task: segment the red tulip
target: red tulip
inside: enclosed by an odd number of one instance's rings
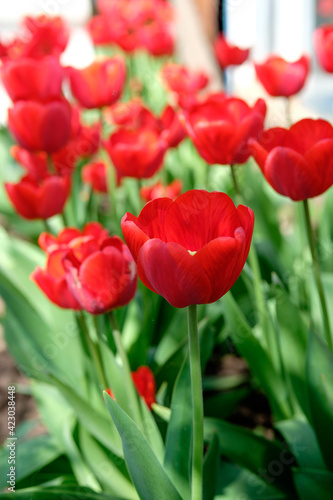
[[[317,28],[314,33],[313,37],[314,47],[317,58],[320,65],[326,72],[333,73],[333,25],[325,25]]]
[[[251,140],[250,145],[253,155],[269,184],[279,193],[290,198],[295,201],[299,201],[318,196],[331,187],[333,183],[333,126],[324,120],[305,119],[296,123],[288,130],[281,128],[275,128],[265,131],[259,141]]]
[[[262,132],[266,110],[265,102],[260,98],[251,109],[245,102],[240,99],[234,98],[226,98],[224,94],[215,94],[208,98],[203,102],[194,106],[183,114],[188,134],[192,139],[200,155],[210,164],[241,164],[246,162],[250,155],[250,151],[248,147],[248,141],[250,137],[257,137]]]
[[[98,223],[89,223],[84,227],[83,232],[76,228],[66,228],[56,237],[48,233],[42,233],[39,238],[39,245],[47,253],[47,261],[45,270],[39,267],[32,273],[31,278],[47,296],[53,303],[63,308],[76,310],[81,309],[81,307],[69,289],[67,284],[63,260],[64,256],[68,253],[69,249],[73,251],[78,259],[81,259],[92,251],[99,248],[103,241],[109,238],[108,232]]]
[[[167,86],[170,90],[179,94],[191,94],[196,93],[200,90],[206,87],[209,81],[208,76],[203,72],[197,72],[191,71],[184,66],[179,65],[174,63],[167,63],[163,68],[161,73],[163,78]]]
[[[63,18],[59,17],[48,17],[44,15],[41,15],[36,17],[26,17],[23,24],[26,31],[24,41],[23,56],[35,58],[37,59],[45,57],[47,55],[52,55],[59,57],[66,47],[69,39],[69,30]]]
[[[101,15],[95,15],[89,19],[87,26],[88,31],[95,46],[96,45],[104,45],[109,44],[113,42],[112,28],[110,26],[110,21],[108,17]]]
[[[17,212],[23,217],[27,219],[46,219],[62,212],[65,204],[70,192],[70,181],[68,177],[60,177],[53,175],[45,174],[44,178],[38,181],[34,175],[26,174],[17,184],[9,183],[5,184],[6,191]]]
[[[141,366],[134,372],[132,372],[132,378],[134,383],[140,396],[144,399],[150,410],[152,405],[155,401],[156,387],[154,375],[150,368],[147,366]]]
[[[107,142],[105,142],[105,147],[117,171],[119,176],[123,177],[146,178],[152,177],[162,165],[165,153],[167,149],[167,144],[157,133],[152,130],[143,128],[139,130],[133,130],[122,128],[112,134]]]
[[[107,170],[106,165],[102,162],[96,161],[85,165],[82,170],[82,181],[87,184],[91,184],[94,191],[102,193],[108,193],[107,178]]]
[[[223,70],[228,67],[234,65],[240,65],[244,63],[249,56],[250,49],[242,49],[236,46],[229,44],[226,40],[222,33],[214,42],[214,49],[216,57],[220,65]]]
[[[318,9],[317,7],[319,15],[323,17],[330,17],[333,13],[333,1],[331,0],[319,0]]]
[[[133,381],[138,393],[145,401],[151,411],[152,405],[155,401],[156,387],[154,375],[150,368],[147,366],[141,366],[135,371],[137,372],[132,372],[132,377]],[[104,390],[115,400],[114,395],[111,389],[108,388]]]
[[[153,22],[142,27],[140,34],[140,41],[143,47],[152,55],[156,57],[165,56],[171,56],[174,51],[175,41],[168,24],[164,22]]]
[[[71,129],[71,109],[69,104],[64,98],[43,103],[35,101],[18,101],[8,112],[8,125],[16,140],[22,147],[31,151],[44,151],[48,153],[52,153],[60,149],[69,140]]]
[[[182,140],[187,136],[186,131],[183,125],[180,120],[178,115],[171,106],[167,106],[163,112],[160,118],[157,126],[161,131],[161,136],[167,143],[170,148],[174,148],[178,146]]]
[[[258,78],[265,89],[271,96],[282,96],[289,97],[299,92],[303,88],[310,69],[310,62],[308,57],[303,55],[300,59],[294,62],[287,62],[281,57],[272,55],[262,64],[255,64],[255,70]]]
[[[40,60],[25,58],[5,62],[1,69],[1,79],[6,90],[12,101],[25,100],[29,100],[44,101],[61,96],[61,89],[63,74],[63,70],[55,57],[48,56]]]
[[[226,194],[217,192],[211,193],[202,190],[191,190],[182,195],[173,202],[167,198],[160,198],[147,203],[137,218],[128,212],[123,218],[121,224],[125,239],[138,267],[138,274],[141,280],[148,288],[164,297],[172,306],[181,308],[189,305],[215,302],[230,289],[240,274],[248,255],[253,231],[254,217],[252,210],[241,205],[237,209]]]
[[[13,158],[22,166],[27,170],[29,174],[37,180],[42,179],[48,174],[48,167],[47,154],[44,152],[36,153],[32,153],[29,151],[16,145],[15,145],[10,148],[10,152]]]
[[[147,202],[157,198],[165,197],[169,198],[173,200],[177,198],[181,194],[182,188],[182,182],[177,179],[165,187],[162,183],[158,183],[152,186],[145,186],[140,189],[140,195],[143,200]]]
[[[66,271],[66,278],[68,286],[71,292],[83,308],[92,314],[99,314],[104,313],[112,309],[126,305],[134,296],[136,291],[137,281],[136,266],[127,247],[119,237],[115,236],[107,239],[96,248],[92,248],[80,258],[75,252],[75,250],[70,250],[65,256],[63,260],[63,264]]]
[[[96,108],[100,108],[115,103],[121,95],[125,81],[126,71],[124,60],[119,56],[107,59],[97,60],[86,68],[81,70],[73,68],[68,68],[68,74],[70,81],[71,89],[74,96],[82,106],[89,109]]]

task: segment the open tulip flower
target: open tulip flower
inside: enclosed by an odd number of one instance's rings
[[[126,128],[121,128],[110,136],[109,140],[105,142],[104,146],[110,157],[117,171],[118,176],[122,177],[145,178],[152,177],[158,170],[162,166],[164,157],[168,146],[167,142],[156,132],[147,128],[143,128],[138,130],[133,130]]]
[[[1,68],[1,80],[8,94],[12,101],[27,100],[45,101],[54,98],[61,97],[61,90],[63,75],[63,69],[60,65],[58,59],[53,56],[47,56],[42,59],[38,60],[30,58],[22,58],[15,60],[5,62]]]
[[[123,218],[121,224],[125,240],[138,266],[138,274],[142,282],[153,291],[161,295],[174,307],[182,308],[191,305],[215,302],[229,290],[239,276],[246,260],[250,247],[254,223],[253,212],[247,207],[240,205],[237,209],[227,194],[215,192],[211,193],[201,190],[193,190],[185,193],[173,202],[170,198],[157,198],[145,205],[138,218],[128,212]]]
[[[18,183],[6,183],[5,186],[7,193],[17,212],[23,217],[27,219],[47,219],[62,212],[70,192],[71,184],[70,180],[67,176],[61,177],[46,173],[43,177],[38,179],[35,175],[29,174],[25,175]]]
[[[314,47],[317,58],[320,65],[326,72],[333,73],[333,24],[320,26],[316,29],[313,35],[313,39]]]
[[[250,49],[242,49],[236,46],[229,44],[222,33],[214,42],[214,48],[215,54],[220,66],[223,70],[230,66],[237,66],[243,64],[247,59],[249,57]]]
[[[242,100],[237,98],[228,98],[223,94],[214,94],[201,103],[196,104],[189,109],[183,112],[183,117],[187,131],[202,158],[211,164],[219,164],[226,165],[241,164],[246,162],[250,155],[250,151],[248,147],[248,140],[259,136],[263,129],[266,107],[265,102],[260,98],[252,108]]]
[[[98,59],[89,66],[84,69],[77,69],[70,67],[66,69],[69,77],[71,89],[74,96],[83,107],[88,109],[99,108],[106,106],[111,105],[117,101],[121,95],[125,81],[126,73],[125,61],[119,56],[118,57]]]
[[[272,55],[262,64],[255,64],[255,69],[257,77],[267,92],[272,96],[280,96],[289,97],[299,92],[303,88],[310,70],[310,62],[308,57],[304,55],[298,60],[294,62],[289,62],[278,56]]]
[[[71,131],[71,108],[68,102],[64,99],[58,99],[43,103],[35,101],[18,101],[8,112],[8,122],[9,128],[20,146],[30,151],[44,151],[47,153],[53,153],[63,147],[70,137]]]
[[[274,128],[264,131],[260,141],[251,140],[250,145],[253,155],[269,184],[279,193],[290,198],[295,201],[299,201],[318,196],[331,187],[333,183],[333,128],[331,124],[323,120],[304,119],[291,126],[290,130],[279,128]]]

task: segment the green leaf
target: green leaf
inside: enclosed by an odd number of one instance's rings
[[[77,486],[72,487],[72,488],[64,486],[55,486],[57,487],[45,488],[28,488],[24,490],[17,490],[12,495],[4,494],[0,494],[0,499],[3,500],[10,498],[21,500],[60,500],[58,499],[65,500],[129,500],[122,496],[122,497],[106,495],[100,493],[96,493],[91,490]]]
[[[280,336],[281,353],[283,361],[284,370],[288,381],[291,385],[289,394],[298,413],[301,414],[300,408],[306,416],[309,414],[308,400],[308,396],[305,383],[306,357],[308,334],[308,329],[304,322],[299,310],[291,301],[286,292],[281,287],[276,287],[276,310]],[[297,401],[300,409],[296,407],[295,397]]]
[[[131,500],[137,500],[138,497],[129,477],[124,460],[111,454],[103,449],[90,435],[83,427],[80,427],[80,447],[90,470],[94,473],[100,483],[103,487],[103,491],[113,494],[126,497]]]
[[[159,461],[146,439],[132,420],[117,404],[107,393],[104,393],[105,401],[111,416],[117,428],[122,440],[125,459],[134,484],[139,495],[142,500],[181,500],[181,497],[174,486],[162,465]]]
[[[8,486],[6,483],[8,479],[7,475],[9,472],[10,465],[15,466],[16,477],[16,481],[20,481],[38,470],[54,460],[63,453],[64,450],[59,447],[52,436],[44,435],[30,439],[13,441],[15,440],[6,440],[1,450],[0,459],[0,490]],[[14,442],[15,448],[15,453],[16,457],[15,464],[9,464],[8,461],[10,451],[9,444]]]
[[[286,441],[292,452],[296,458],[299,465],[303,467],[318,469],[325,469],[325,464],[322,457],[316,436],[310,424],[305,420],[295,418],[293,419],[277,422],[275,425]]]
[[[315,333],[310,330],[307,358],[307,380],[310,410],[310,420],[315,432],[324,459],[329,469],[333,469],[333,456],[332,452],[333,446],[333,438],[332,434],[333,422],[333,355],[330,351],[326,343]]]
[[[222,419],[226,419],[227,418],[234,413],[239,404],[245,397],[249,395],[250,391],[250,387],[242,387],[231,391],[223,392],[210,396],[206,396],[204,399],[204,414],[208,417],[214,417]]]
[[[192,425],[192,407],[190,365],[188,356],[186,356],[174,388],[171,405],[171,416],[167,430],[165,451],[164,466],[184,500],[189,499],[191,494],[190,487],[191,461]]]
[[[277,418],[282,419],[290,417],[290,409],[286,401],[287,397],[286,388],[281,378],[274,368],[270,356],[258,341],[243,315],[231,293],[230,292],[224,296],[225,312],[226,319],[230,329],[232,338],[238,351],[247,361],[253,374],[258,380],[264,391],[269,399],[272,409]]]
[[[204,426],[205,436],[205,440],[211,440],[215,432],[219,439],[221,453],[229,459],[239,465],[245,467],[266,481],[283,492],[290,494],[294,492],[294,488],[291,471],[291,466],[295,465],[296,459],[284,445],[277,441],[270,441],[244,428],[220,420],[212,419],[205,419]]]
[[[332,500],[333,482],[333,473],[319,470],[301,468],[301,469],[294,469],[294,478],[299,500],[314,500],[312,499],[328,500]]]
[[[203,470],[203,500],[214,500],[217,488],[217,482],[220,459],[220,455],[219,442],[217,435],[213,434],[212,440],[209,444],[208,451],[205,456]]]
[[[155,454],[161,463],[163,463],[164,453],[165,455],[165,449],[163,440],[160,431],[152,414],[147,405],[142,397],[140,397],[141,412],[143,421],[143,427],[144,435],[151,446]]]

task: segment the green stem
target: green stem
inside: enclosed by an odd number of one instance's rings
[[[85,210],[84,224],[83,225],[87,224],[89,222],[92,209],[93,199],[93,189],[92,185],[89,186],[88,199],[86,203]]]
[[[49,234],[54,234],[54,232],[51,226],[47,220],[45,219],[43,219],[43,223],[45,227],[46,232],[51,233]]]
[[[241,202],[241,194],[235,170],[235,166],[234,165],[230,165],[231,173],[234,187],[235,195],[236,200],[237,204]]]
[[[100,352],[98,346],[92,341],[86,322],[83,312],[79,311],[77,314],[78,321],[84,336],[85,341],[89,350],[91,357],[97,373],[98,380],[99,386],[100,384],[102,390],[107,389],[108,385],[104,372],[103,365]]]
[[[137,424],[137,425],[142,427],[142,419],[138,395],[133,382],[131,371],[127,355],[122,343],[121,335],[117,320],[113,311],[108,312],[108,317],[111,325],[112,331],[113,336],[117,351],[122,363],[125,386],[126,386],[129,392],[128,397],[129,395],[130,404],[133,414],[133,419]]]
[[[202,484],[203,462],[203,403],[202,386],[199,339],[197,321],[197,305],[190,305],[188,308],[188,331],[191,383],[193,411],[192,450],[193,448],[192,465],[192,491],[191,500],[202,500]]]
[[[318,291],[321,306],[324,325],[325,332],[327,343],[331,351],[333,350],[329,319],[326,302],[324,290],[321,277],[320,269],[319,260],[315,244],[314,235],[312,229],[309,208],[308,200],[306,198],[303,203],[306,225],[308,240],[313,262],[314,275]]]
[[[63,210],[63,212],[61,214],[64,227],[69,227],[69,223],[67,219],[67,217],[65,213],[65,210]]]

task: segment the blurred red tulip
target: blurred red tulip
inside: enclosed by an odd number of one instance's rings
[[[178,197],[181,193],[182,189],[182,182],[177,179],[165,187],[162,183],[158,183],[152,186],[145,186],[140,189],[140,195],[145,202],[147,202],[157,198],[165,197],[169,198],[173,200]]]
[[[69,78],[72,92],[74,96],[83,107],[88,109],[99,108],[115,103],[120,98],[125,81],[126,73],[125,61],[119,56],[107,59],[97,60],[86,68],[81,70],[73,68],[67,68]]]
[[[333,183],[333,126],[324,120],[303,119],[295,124],[288,130],[281,128],[272,128],[263,133],[260,141],[250,140],[250,146],[252,153],[267,181],[280,194],[289,197],[295,201],[299,201],[318,196],[331,187]]]
[[[86,225],[82,231],[76,228],[66,228],[56,237],[48,233],[42,233],[39,238],[39,245],[47,254],[47,259],[46,268],[37,267],[30,277],[46,295],[51,301],[60,307],[75,310],[81,309],[81,307],[69,289],[67,284],[63,262],[64,256],[68,253],[69,249],[75,252],[76,257],[81,259],[92,251],[99,248],[103,241],[110,237],[108,233],[100,224],[92,222]]]
[[[137,218],[128,212],[122,219],[122,228],[125,239],[138,266],[138,274],[141,280],[148,288],[164,297],[172,306],[181,308],[189,305],[215,302],[230,289],[240,274],[246,260],[250,247],[254,222],[253,212],[247,207],[240,205],[237,209],[227,194],[215,192],[211,193],[201,190],[193,190],[185,193],[173,202],[167,198],[160,198],[147,203]]]
[[[55,175],[45,174],[42,179],[36,179],[35,175],[27,174],[17,183],[5,183],[5,187],[8,195],[16,210],[21,216],[27,219],[46,219],[62,212],[65,204],[70,192],[70,179],[67,177],[60,177]]]
[[[175,46],[175,40],[173,35],[168,24],[163,22],[153,22],[142,27],[139,35],[141,44],[150,54],[156,57],[166,56],[170,56],[173,54]]]
[[[237,98],[226,98],[224,94],[214,94],[201,103],[193,106],[190,110],[182,112],[188,133],[202,158],[211,164],[241,164],[246,162],[250,155],[250,151],[248,147],[248,141],[250,137],[258,137],[263,129],[266,107],[265,103],[261,98],[256,102],[253,108],[249,107],[245,102]]]
[[[155,131],[145,128],[134,130],[121,128],[110,136],[109,140],[105,142],[104,146],[110,157],[120,177],[147,178],[152,177],[162,165],[167,148],[167,144]]]
[[[333,25],[325,25],[317,28],[314,33],[313,36],[314,47],[317,58],[320,65],[326,72],[333,73]]]
[[[228,67],[234,65],[240,65],[244,63],[249,57],[250,49],[242,49],[236,46],[229,44],[222,33],[214,42],[214,49],[216,57],[220,65],[223,70]]]
[[[155,402],[156,386],[154,375],[150,368],[147,366],[141,366],[134,372],[132,372],[132,377],[133,381],[138,393],[145,401],[150,411],[154,402]],[[114,399],[115,399],[112,389],[108,388],[104,390]]]
[[[170,90],[178,94],[195,94],[200,90],[206,87],[209,81],[208,76],[203,72],[195,72],[188,69],[184,66],[179,65],[174,63],[167,63],[162,69],[161,73],[162,77],[168,88]]]
[[[81,306],[91,314],[99,314],[104,313],[112,309],[126,305],[134,296],[136,291],[137,281],[136,266],[128,249],[121,239],[115,236],[103,241],[98,248],[92,248],[80,258],[74,250],[69,250],[63,260],[68,287]]]
[[[329,17],[333,15],[333,0],[319,0],[318,6],[317,9],[320,16],[325,17]]]
[[[257,77],[267,92],[272,96],[280,96],[289,97],[299,92],[303,88],[310,69],[310,61],[308,57],[304,55],[298,60],[294,62],[289,62],[278,56],[271,55],[263,64],[255,64],[255,69]]]
[[[90,163],[85,165],[82,170],[82,181],[87,184],[91,184],[94,191],[102,193],[108,193],[107,180],[107,172],[105,163],[97,161]]]
[[[112,33],[112,29],[110,26],[110,20],[108,17],[101,15],[96,15],[89,19],[87,26],[87,29],[93,42],[95,46],[110,44],[114,41]]]
[[[154,374],[148,366],[141,366],[134,372],[132,372],[132,378],[135,385],[139,394],[145,401],[149,409],[151,409],[152,405],[155,401],[156,389]]]
[[[27,58],[23,58],[16,60],[5,62],[1,68],[1,78],[4,86],[8,94],[12,101],[25,100],[29,100],[44,101],[61,96],[61,90],[63,74],[63,70],[55,57],[51,56],[47,56],[42,59],[38,60]]]
[[[31,151],[44,151],[48,153],[52,153],[60,149],[69,140],[71,129],[71,108],[68,102],[64,99],[58,99],[43,103],[35,101],[18,101],[8,112],[8,125],[16,140],[22,147]]]

